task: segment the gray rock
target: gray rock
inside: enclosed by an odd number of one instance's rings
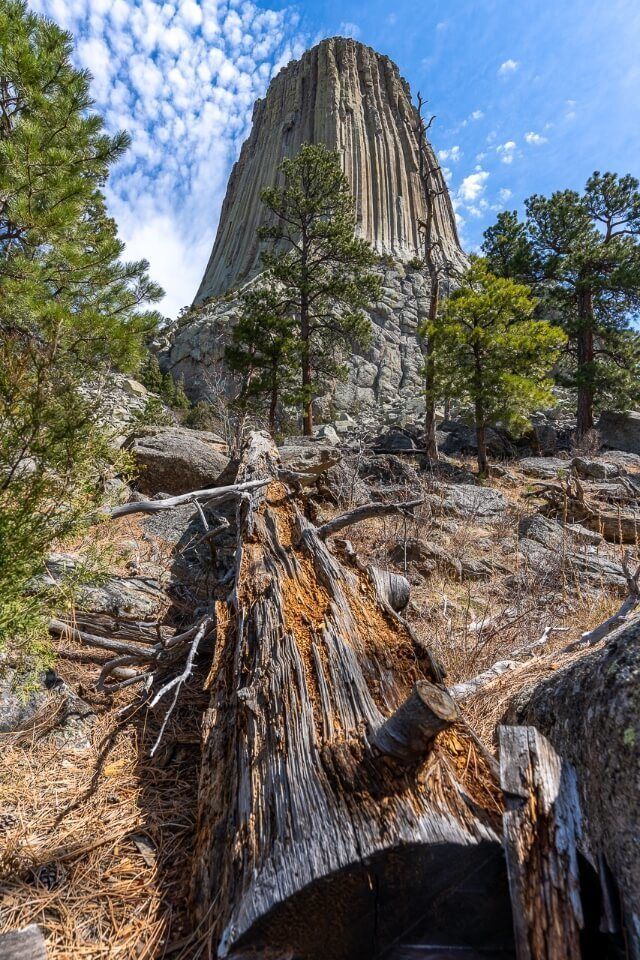
[[[279,448],[279,452],[283,469],[310,474],[317,476],[328,471],[330,467],[339,463],[343,457],[340,450],[334,446],[316,443],[313,441],[294,444],[288,441],[286,445]]]
[[[228,466],[229,458],[222,449],[217,435],[180,427],[149,427],[135,432],[127,441],[125,445],[134,458],[138,474],[137,485],[142,492],[153,495],[161,492],[176,495],[199,489],[205,489],[215,486],[221,473]]]
[[[128,396],[133,396],[145,398],[148,394],[146,387],[138,381],[132,378],[124,377],[121,382],[121,387]]]
[[[387,431],[376,439],[374,446],[377,451],[388,453],[410,453],[418,450],[418,446],[415,438],[406,430],[396,427],[392,427]]]
[[[84,575],[87,581],[91,581],[91,572],[87,570],[83,575],[83,566],[79,558],[66,554],[50,554],[45,561],[46,572],[30,580],[30,590],[35,594],[61,586],[65,580],[71,578],[74,586],[74,603],[78,610],[109,613],[113,615],[126,614],[143,617],[155,614],[166,599],[166,594],[158,582],[150,578],[111,576],[106,578],[100,577],[95,585],[89,582],[81,583]]]
[[[439,484],[438,491],[441,496],[440,505],[441,511],[448,515],[461,516],[471,519],[484,520],[492,520],[504,515],[508,505],[507,500],[501,492],[490,488],[466,484]]]
[[[603,444],[609,448],[635,454],[640,455],[640,412],[636,411],[624,413],[609,411],[602,411],[597,426]]]
[[[552,479],[556,477],[561,473],[565,473],[569,471],[571,467],[571,462],[565,459],[550,457],[528,457],[518,460],[517,465],[522,472],[527,476],[542,479]]]
[[[331,445],[337,445],[341,442],[334,426],[324,424],[317,427],[315,431],[315,437]]]
[[[48,703],[52,704],[51,714],[55,719],[51,734],[59,745],[67,744],[76,749],[85,749],[89,747],[89,735],[96,718],[90,706],[81,698],[51,669],[36,677],[23,675],[12,669],[5,668],[0,674],[0,733],[28,732],[36,719],[46,707]]]
[[[620,474],[620,468],[617,464],[603,460],[597,459],[587,459],[579,456],[574,458],[571,462],[573,468],[579,477],[586,479],[604,480],[619,476]]]
[[[600,460],[614,465],[618,467],[621,473],[633,475],[640,474],[640,455],[618,450],[611,450],[600,455]]]

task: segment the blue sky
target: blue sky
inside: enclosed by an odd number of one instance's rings
[[[499,209],[520,207],[525,197],[567,187],[580,188],[595,168],[640,176],[640,0],[442,0],[428,4],[414,0],[367,0],[301,0],[297,3],[246,0],[31,0],[31,7],[52,17],[77,36],[76,60],[94,74],[93,95],[111,130],[126,127],[133,137],[133,148],[112,174],[107,197],[130,256],[148,258],[153,276],[168,292],[161,308],[171,317],[193,297],[210,251],[230,169],[249,127],[253,102],[281,66],[326,35],[351,35],[393,58],[415,92],[421,90],[437,117],[431,136],[448,178],[465,248],[474,249]]]

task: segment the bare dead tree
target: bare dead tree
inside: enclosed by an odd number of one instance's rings
[[[434,114],[426,122],[423,114],[426,102],[418,91],[413,130],[418,148],[418,171],[424,199],[424,219],[418,219],[418,228],[423,241],[423,258],[429,277],[429,293],[428,326],[432,325],[437,318],[442,281],[446,265],[436,223],[436,201],[445,191],[440,167],[427,141],[427,133],[435,120]],[[419,330],[418,335],[420,346],[424,359],[425,401],[425,447],[428,458],[434,463],[439,459],[436,436],[435,403],[435,367],[432,337],[428,331]]]

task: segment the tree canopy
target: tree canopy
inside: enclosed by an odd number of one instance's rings
[[[560,374],[563,382],[577,390],[578,436],[586,434],[594,425],[594,410],[606,406],[624,409],[637,399],[640,382],[640,338],[633,324],[640,314],[640,193],[638,181],[633,177],[597,172],[590,177],[582,194],[572,190],[557,191],[549,197],[535,195],[526,200],[526,219],[522,223],[512,211],[500,214],[497,224],[486,232],[483,250],[494,272],[531,284],[540,298],[539,313],[563,328],[568,336],[568,346]]]
[[[107,214],[103,192],[110,167],[130,143],[127,134],[107,135],[89,94],[90,75],[71,65],[72,38],[52,22],[29,11],[20,0],[5,0],[0,7],[0,424],[0,577],[5,595],[37,566],[47,545],[75,519],[98,472],[91,456],[106,453],[98,435],[96,404],[82,388],[83,382],[113,367],[134,367],[142,356],[144,336],[154,328],[160,316],[144,306],[161,298],[162,290],[149,279],[146,262],[125,262],[115,223]]]
[[[470,267],[448,299],[443,304],[438,319],[429,325],[429,334],[433,343],[436,383],[441,396],[455,397],[462,407],[469,410],[476,427],[479,470],[484,473],[487,469],[486,448],[486,427],[501,421],[515,433],[526,427],[529,413],[552,402],[550,372],[566,339],[562,331],[546,322],[534,319],[536,304],[529,288],[510,279],[494,276],[484,258],[472,258]]]

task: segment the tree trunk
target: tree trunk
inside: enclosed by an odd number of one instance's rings
[[[486,448],[486,425],[480,420],[478,420],[478,415],[476,415],[477,461],[480,474],[486,474],[488,470],[488,464]]]
[[[431,655],[389,605],[379,599],[366,571],[343,566],[300,512],[278,478],[278,453],[266,434],[253,434],[241,457],[237,481],[271,477],[270,484],[240,501],[235,528],[235,582],[231,595],[217,604],[218,633],[208,683],[212,698],[203,725],[203,747],[192,893],[195,920],[210,931],[210,957],[268,944],[274,956],[295,955],[314,960],[364,960],[413,924],[435,894],[451,888],[453,872],[483,871],[488,855],[496,857],[495,784],[489,763],[438,682],[438,670]]]
[[[595,357],[594,350],[593,315],[592,293],[588,289],[578,291],[578,315],[579,321],[577,342],[578,388],[577,415],[577,438],[581,439],[592,430],[594,425],[593,408],[594,404],[593,367]]]
[[[488,465],[486,447],[486,427],[484,406],[482,398],[482,385],[483,381],[482,372],[482,362],[478,348],[474,345],[474,361],[475,369],[474,374],[475,406],[475,420],[477,444],[477,459],[479,472],[482,476],[488,472]]]
[[[275,436],[275,427],[278,398],[277,374],[274,373],[271,390],[269,412],[269,431],[272,436]]]

